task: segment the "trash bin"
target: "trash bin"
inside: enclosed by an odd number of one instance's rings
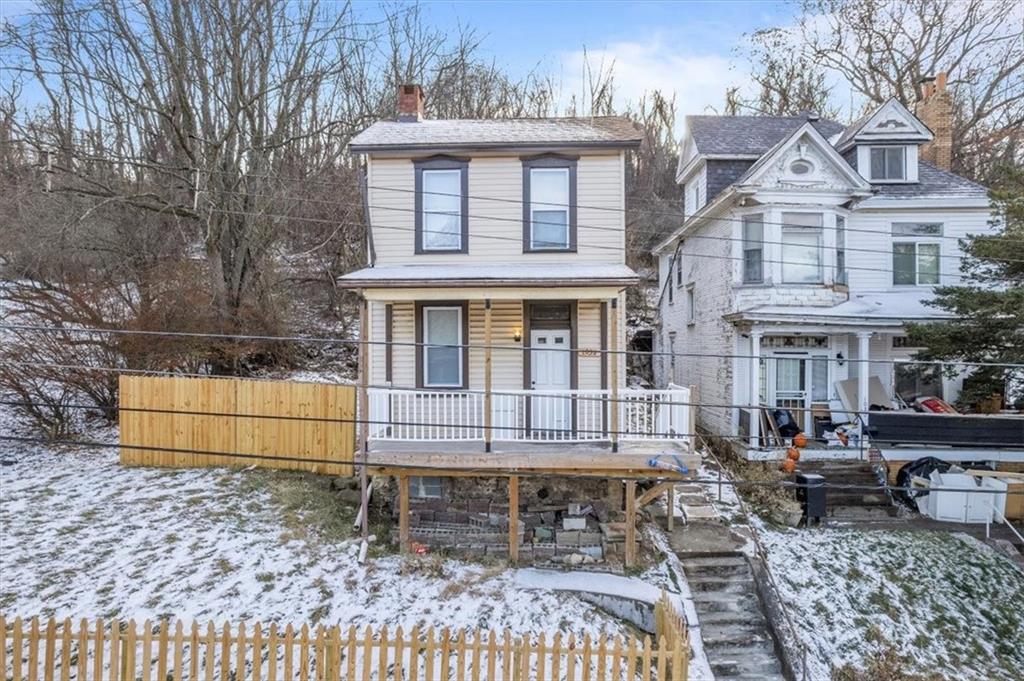
[[[795,480],[798,486],[796,490],[797,500],[801,503],[805,524],[809,525],[813,518],[819,525],[826,514],[826,492],[824,476],[817,474],[797,472],[795,476]]]

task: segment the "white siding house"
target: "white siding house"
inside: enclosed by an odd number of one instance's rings
[[[655,374],[658,384],[696,385],[700,399],[699,423],[711,433],[739,441],[749,456],[761,456],[763,408],[791,408],[805,431],[818,437],[844,408],[866,414],[872,406],[895,408],[927,394],[955,401],[962,381],[899,363],[915,354],[905,343],[904,323],[942,319],[944,313],[927,305],[935,286],[959,282],[960,237],[990,231],[987,190],[923,159],[948,160],[948,141],[936,140],[930,128],[897,101],[890,101],[849,127],[814,117],[688,116],[677,178],[684,192],[683,224],[654,248],[660,270],[660,327],[655,334]],[[932,88],[930,97],[948,96]]]

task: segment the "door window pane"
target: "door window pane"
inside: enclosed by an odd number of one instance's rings
[[[797,392],[802,391],[804,386],[803,375],[803,360],[786,358],[780,358],[776,360],[777,364],[776,369],[776,392]]]
[[[565,168],[533,168],[530,172],[531,228],[531,247],[538,249],[564,249],[569,247],[569,170]]]
[[[462,221],[461,210],[461,170],[424,170],[422,174],[423,195],[422,200],[423,211],[422,222],[423,228],[422,242],[424,250],[456,250],[461,248],[461,225]]]
[[[811,361],[811,370],[812,374],[811,378],[812,394],[811,399],[815,402],[824,402],[828,401],[828,377],[829,363],[827,357],[813,357]]]
[[[462,385],[462,348],[458,347],[462,342],[462,309],[453,307],[445,308],[424,308],[424,339],[426,344],[424,348],[425,364],[424,385],[429,386],[449,387]]]

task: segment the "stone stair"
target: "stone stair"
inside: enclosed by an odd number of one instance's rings
[[[856,509],[862,513],[868,513],[883,516],[895,516],[896,508],[885,490],[874,491],[858,489],[845,490],[837,489],[826,489],[826,508],[829,516],[842,515],[845,510]],[[811,473],[822,475],[828,484],[844,485],[875,486],[881,484],[870,463],[857,461],[836,461],[824,460],[801,462],[798,466],[798,472]]]
[[[755,585],[753,572],[746,558],[738,552],[680,555],[701,626],[701,633],[706,654],[716,679],[724,680],[757,679],[768,681],[785,678]]]

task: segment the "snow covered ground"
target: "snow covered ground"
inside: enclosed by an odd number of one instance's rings
[[[1024,663],[1024,574],[1007,558],[968,535],[911,529],[910,521],[900,529],[857,530],[855,526],[821,529],[788,529],[745,514],[732,484],[722,485],[722,502],[717,501],[717,472],[702,468],[698,476],[722,517],[740,531],[745,524],[754,523],[766,551],[768,563],[781,591],[781,598],[795,624],[800,641],[808,648],[809,678],[830,679],[834,670],[848,664],[860,669],[890,646],[904,661],[906,671],[927,677],[930,673],[958,681],[1020,678]],[[744,550],[756,550],[751,540]]]
[[[14,464],[0,466],[0,611],[9,616],[177,618],[335,624],[509,628],[515,632],[621,633],[624,624],[569,594],[529,590],[517,584],[512,573],[500,568],[432,558],[408,559],[385,555],[358,566],[358,545],[348,540],[352,507],[340,504],[327,479],[300,473],[261,470],[121,468],[114,450],[60,449],[0,440],[0,458]],[[8,415],[0,415],[0,432],[31,436]],[[91,439],[115,440],[115,431],[89,433]]]
[[[906,658],[907,670],[920,674],[936,673],[950,679],[1019,679],[1024,668],[1024,574],[1006,558],[969,535],[909,530],[860,531],[851,529],[785,530],[762,528],[761,533],[768,560],[802,641],[808,646],[811,664],[818,669],[813,678],[831,678],[829,669],[851,664],[860,668],[888,644]]]

